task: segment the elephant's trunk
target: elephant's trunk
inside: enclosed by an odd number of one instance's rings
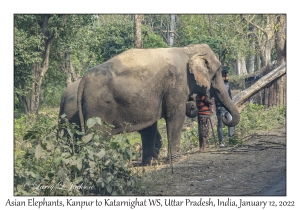
[[[194,117],[198,116],[198,109],[195,102],[193,101],[190,101],[186,102],[186,116],[190,118],[194,118]]]
[[[225,125],[229,127],[233,127],[237,125],[238,124],[240,120],[240,116],[239,112],[237,108],[231,99],[227,91],[223,80],[221,76],[222,75],[218,76],[217,76],[216,80],[212,83],[213,88],[215,89],[214,91],[219,100],[223,105],[229,112],[232,116],[232,120],[230,121],[229,121],[223,116],[222,120]]]

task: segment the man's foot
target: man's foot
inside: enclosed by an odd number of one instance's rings
[[[222,143],[220,143],[220,147],[224,147],[225,145]]]

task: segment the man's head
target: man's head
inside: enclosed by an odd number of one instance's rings
[[[222,77],[224,81],[224,82],[228,82],[229,76],[228,72],[229,68],[230,67],[224,66],[222,70]]]

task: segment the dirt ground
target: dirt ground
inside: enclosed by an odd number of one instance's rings
[[[267,132],[261,133],[244,140],[244,144],[237,146],[228,146],[220,148],[211,147],[202,153],[195,152],[181,158],[179,162],[173,163],[173,175],[171,165],[155,166],[149,166],[147,174],[143,180],[143,188],[148,196],[154,196],[160,195],[165,196],[228,196],[255,195],[282,196],[286,195],[286,129],[282,128]]]

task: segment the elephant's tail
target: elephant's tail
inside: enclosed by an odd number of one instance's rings
[[[84,132],[85,132],[84,123],[84,119],[82,109],[82,99],[83,91],[85,84],[85,79],[83,78],[80,82],[78,87],[77,96],[77,103],[79,116],[81,131]]]

